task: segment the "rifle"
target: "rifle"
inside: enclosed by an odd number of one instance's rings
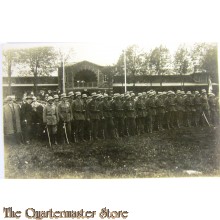
[[[210,128],[211,126],[204,112],[202,114],[206,121],[209,126]]]
[[[63,126],[64,130],[67,143],[68,145],[69,143],[69,142],[66,129],[66,123],[64,121]]]
[[[47,126],[46,124],[46,128],[49,142],[50,147],[51,147],[51,143],[49,131]]]

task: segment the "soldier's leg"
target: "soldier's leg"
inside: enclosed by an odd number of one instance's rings
[[[134,117],[133,116],[130,120],[131,134],[133,136],[135,136],[137,134],[136,125],[136,121]]]

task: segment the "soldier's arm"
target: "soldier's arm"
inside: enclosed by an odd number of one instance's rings
[[[59,103],[58,108],[58,116],[60,120],[61,118],[62,122],[64,120],[63,116],[61,112],[61,107]]]

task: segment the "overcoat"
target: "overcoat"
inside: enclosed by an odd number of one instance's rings
[[[11,108],[9,104],[5,104],[3,108],[4,120],[4,134],[7,135],[8,135],[16,133],[20,133],[21,131],[20,114],[20,109],[18,105],[13,103]],[[14,111],[13,109],[14,106]]]

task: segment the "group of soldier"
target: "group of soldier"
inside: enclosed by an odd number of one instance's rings
[[[45,136],[51,145],[55,145],[58,143],[68,143],[83,142],[102,139],[117,139],[121,137],[139,135],[146,133],[151,133],[154,131],[161,131],[165,129],[169,129],[195,126],[216,126],[219,122],[219,109],[218,98],[212,93],[208,93],[204,88],[202,91],[186,92],[178,90],[177,91],[159,92],[152,90],[136,94],[132,92],[127,92],[122,94],[116,93],[109,95],[105,93],[103,94],[94,92],[89,95],[71,91],[67,94],[65,93],[61,94],[47,95],[37,98],[33,95],[25,95],[22,102],[18,103],[9,95],[4,106],[4,129],[5,137],[13,138],[18,142],[23,142],[28,144],[34,139],[41,139]]]

